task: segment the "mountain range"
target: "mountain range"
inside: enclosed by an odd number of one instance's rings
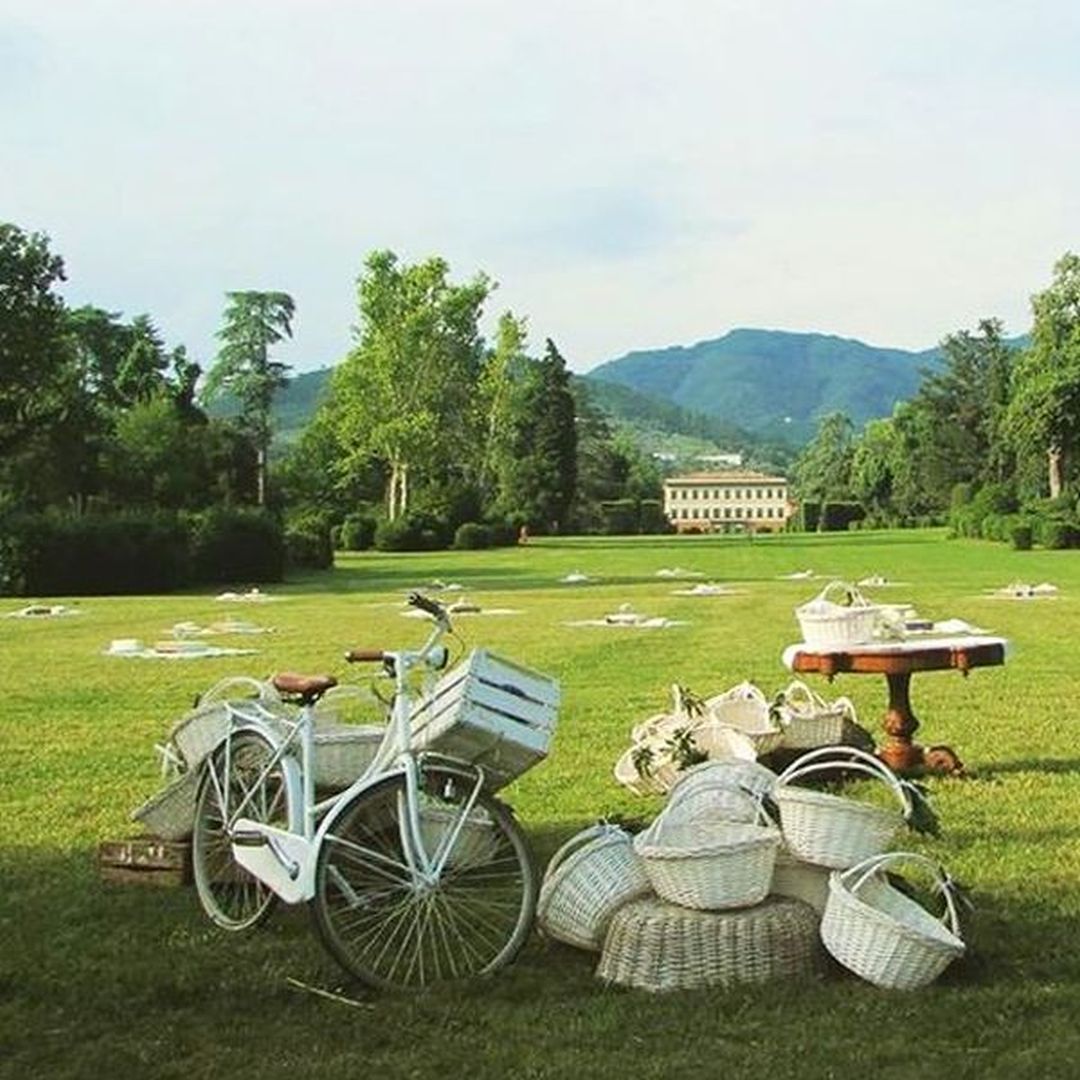
[[[859,429],[868,419],[890,415],[895,405],[916,393],[924,373],[940,364],[940,350],[912,351],[871,346],[856,340],[824,334],[738,328],[718,338],[691,345],[629,352],[572,379],[585,385],[592,400],[616,422],[637,431],[683,435],[737,449],[760,442],[798,447],[810,440],[821,417],[833,411],[844,411]],[[286,443],[297,434],[313,413],[333,369],[328,368],[295,376],[279,396],[275,408],[280,433]]]
[[[738,328],[721,337],[691,345],[632,352],[594,368],[586,377],[590,381],[614,383],[735,425],[755,437],[801,445],[812,436],[820,417],[835,411],[845,412],[859,429],[868,419],[890,415],[897,403],[914,395],[925,371],[941,362],[938,348],[919,352],[871,346],[856,340],[815,333],[802,333]]]

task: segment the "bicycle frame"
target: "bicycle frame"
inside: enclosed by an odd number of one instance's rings
[[[253,787],[254,792],[278,765],[283,766],[289,806],[301,808],[284,829],[242,816],[251,794],[229,813],[233,858],[288,903],[308,901],[315,895],[315,872],[321,843],[339,816],[360,792],[393,776],[405,776],[403,803],[398,814],[406,863],[392,868],[405,875],[415,889],[437,884],[485,781],[480,767],[434,755],[416,755],[409,749],[411,695],[408,686],[409,675],[420,666],[431,666],[436,647],[450,624],[439,621],[420,650],[385,653],[384,658],[393,666],[395,689],[388,729],[369,767],[346,790],[317,803],[314,788],[315,721],[314,705],[304,705],[297,719],[282,721],[292,728],[279,744]],[[420,804],[420,772],[422,760],[437,759],[452,773],[473,784],[452,827],[442,833],[435,851],[429,853],[423,840]],[[300,748],[299,768],[290,752],[298,740]],[[278,738],[268,729],[262,732],[274,743]],[[258,731],[256,721],[243,726]],[[211,767],[211,782],[217,783]]]

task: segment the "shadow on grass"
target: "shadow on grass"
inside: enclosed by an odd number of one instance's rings
[[[1080,772],[1080,758],[1063,759],[1041,758],[1027,758],[1010,761],[980,764],[975,779],[991,779],[996,777],[1030,772],[1056,774],[1067,774]]]

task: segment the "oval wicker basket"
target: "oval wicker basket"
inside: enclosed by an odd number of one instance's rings
[[[831,869],[799,860],[782,846],[778,851],[770,891],[770,895],[783,896],[800,900],[809,905],[821,916],[825,910],[829,889]]]
[[[634,839],[634,849],[644,862],[647,875],[654,890],[662,898],[685,907],[702,910],[713,910],[752,906],[768,895],[777,851],[781,841],[779,830],[770,825],[715,821],[710,823],[668,824],[659,819]]]
[[[182,840],[192,835],[200,771],[193,769],[182,773],[131,813],[132,820],[139,822],[150,832],[166,840]]]
[[[830,704],[803,682],[796,680],[781,692],[780,710],[784,718],[782,746],[787,749],[811,749],[843,743],[846,723],[857,720],[853,704],[845,697],[838,698]]]
[[[828,951],[845,967],[877,986],[890,989],[918,989],[934,981],[951,962],[965,952],[951,880],[937,864],[917,853],[891,852],[864,861],[844,871],[834,871],[830,877],[828,901],[821,925],[821,938]],[[946,905],[941,919],[932,916],[921,905],[890,883],[885,873],[888,866],[897,861],[917,862],[930,869]]]
[[[791,853],[801,860],[835,869],[844,869],[884,850],[912,812],[911,796],[890,768],[873,756],[851,746],[840,750],[825,748],[804,754],[779,776],[773,797],[779,809],[784,840]],[[812,774],[838,770],[853,770],[881,780],[888,786],[900,805],[900,810],[865,803],[846,797],[793,785],[795,780]]]
[[[872,641],[879,619],[879,608],[867,600],[855,586],[834,580],[828,584],[816,598],[796,608],[795,612],[805,643],[813,648],[824,649],[835,649]],[[846,602],[841,604],[829,598],[839,592]]]
[[[716,821],[756,822],[759,816],[758,807],[761,797],[770,794],[777,778],[770,770],[753,762],[705,762],[681,775],[672,788],[668,801],[660,816],[666,825]]]
[[[805,904],[784,898],[770,898],[755,907],[721,912],[693,911],[650,896],[627,903],[612,918],[596,974],[603,981],[654,992],[719,987],[806,976],[814,972],[821,954],[816,914]]]
[[[591,951],[600,951],[609,923],[616,911],[627,902],[651,893],[652,889],[642,861],[634,852],[631,835],[617,826],[601,824],[577,833],[559,849],[547,865],[537,903],[537,920],[541,929],[548,937]]]
[[[708,738],[708,728],[714,725],[724,728],[732,728],[750,740],[757,755],[767,754],[780,746],[783,739],[783,728],[772,715],[769,701],[758,687],[749,682],[743,682],[722,693],[706,700],[707,719],[697,737],[700,744]]]

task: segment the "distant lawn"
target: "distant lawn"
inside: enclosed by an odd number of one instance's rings
[[[551,539],[493,552],[339,555],[336,569],[270,590],[278,599],[262,606],[225,605],[207,595],[82,599],[80,617],[40,621],[0,619],[7,701],[0,720],[0,852],[0,1077],[535,1077],[858,1077],[1073,1077],[1080,1061],[1080,728],[1080,670],[1074,647],[1080,619],[1080,560],[1074,552],[1024,552],[929,531],[748,538]],[[487,645],[561,678],[565,702],[552,756],[506,792],[544,860],[562,839],[603,813],[652,814],[660,805],[618,789],[610,772],[634,722],[664,708],[675,680],[707,694],[749,678],[770,692],[788,682],[779,654],[798,634],[792,610],[825,583],[778,579],[803,569],[853,579],[875,573],[909,584],[876,592],[877,598],[913,602],[927,618],[961,617],[1010,638],[1014,650],[1005,668],[917,676],[911,690],[924,742],[951,742],[975,774],[973,779],[927,781],[945,831],[940,841],[912,841],[974,887],[978,907],[970,956],[925,993],[891,995],[834,973],[809,982],[658,997],[606,988],[593,979],[594,957],[533,938],[517,965],[480,985],[398,999],[349,988],[365,1007],[339,1005],[293,989],[286,978],[330,988],[342,985],[338,971],[319,947],[303,912],[283,910],[260,933],[236,939],[211,929],[191,891],[100,884],[93,859],[97,841],[132,832],[127,813],[157,787],[154,746],[196,693],[224,674],[296,669],[360,677],[338,660],[349,646],[395,647],[419,640],[421,626],[398,613],[403,591],[438,579],[460,583],[482,606],[514,609],[521,614],[462,616],[456,624],[464,646]],[[100,655],[112,638],[160,639],[178,621],[210,622],[230,615],[275,626],[276,634],[227,641],[260,650],[256,656],[194,661],[139,661]],[[884,679],[846,676],[817,688],[852,697],[864,724],[877,734],[885,699]],[[566,627],[569,621],[600,617],[623,604],[687,624],[653,631]],[[681,583],[655,576],[662,567],[691,569],[745,591],[722,599],[672,596]],[[1011,603],[988,593],[1017,579],[1059,585],[1057,599]],[[576,587],[558,580],[575,569],[601,580]]]

